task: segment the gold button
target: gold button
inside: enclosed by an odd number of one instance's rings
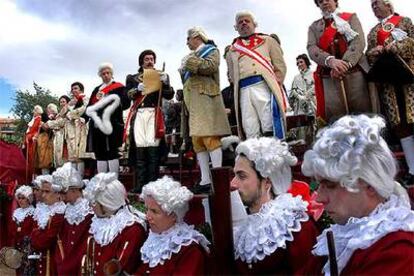
[[[40,263],[39,267],[41,268],[42,266]]]
[[[72,234],[75,234],[77,232],[73,231],[72,230]]]
[[[254,73],[255,76],[257,73],[257,71],[252,72]]]
[[[96,262],[96,265],[99,266],[99,262]]]
[[[252,63],[252,66],[255,66],[255,63]]]
[[[72,244],[70,245],[74,245],[74,242],[73,241],[69,242]]]
[[[248,267],[250,269],[252,269],[252,264],[249,264]]]
[[[98,252],[98,256],[101,256],[101,252]]]

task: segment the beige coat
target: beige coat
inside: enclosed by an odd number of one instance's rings
[[[184,102],[189,114],[189,136],[224,136],[231,133],[229,124],[219,86],[219,65],[220,57],[219,52],[216,48],[206,58],[200,58],[193,54],[188,57],[183,68],[192,74],[184,84],[183,92],[184,94]]]
[[[269,36],[261,34],[257,35],[265,41],[252,49],[259,53],[273,65],[277,79],[261,65],[256,61],[244,55],[242,56],[234,49],[231,47],[226,57],[230,79],[234,85],[234,102],[239,135],[243,140],[245,137],[242,126],[240,106],[239,105],[239,81],[244,78],[256,75],[261,75],[265,80],[270,89],[277,99],[279,106],[282,106],[282,97],[281,99],[282,92],[278,83],[282,83],[286,75],[287,68],[283,57],[283,53],[280,46],[275,39]],[[282,113],[284,123],[286,128],[285,114]]]
[[[65,142],[65,128],[66,120],[65,116],[67,111],[66,107],[65,109],[61,110],[59,114],[57,115],[55,120],[51,120],[47,121],[47,126],[48,124],[49,128],[53,130],[53,157],[54,167],[57,168],[63,165],[66,160],[63,159],[63,155]]]
[[[81,158],[93,158],[93,153],[86,152],[87,139],[88,129],[88,124],[85,124],[85,119],[81,117],[84,113],[86,109],[86,106],[89,101],[86,97],[83,100],[83,105],[77,108],[69,107],[69,110],[66,115],[67,120],[65,126],[65,135],[68,151],[68,160],[72,162],[80,161]]]

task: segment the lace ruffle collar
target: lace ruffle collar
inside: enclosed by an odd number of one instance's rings
[[[15,222],[19,224],[23,222],[27,216],[32,216],[34,213],[35,209],[34,207],[30,205],[29,207],[25,208],[17,208],[13,213],[13,219]]]
[[[83,198],[78,198],[75,204],[67,204],[66,210],[65,212],[65,216],[64,216],[67,222],[71,225],[79,225],[85,219],[88,214],[93,214],[93,212],[89,205],[89,201],[87,199]]]
[[[301,229],[301,222],[308,221],[309,217],[306,212],[308,203],[302,200],[300,196],[293,197],[291,194],[280,194],[277,198],[268,202],[262,206],[259,212],[248,216],[245,222],[239,226],[234,228],[234,236],[235,258],[247,263],[257,262],[274,253],[279,248],[286,248],[286,241],[293,241],[293,232],[299,232]]]
[[[92,219],[92,222],[89,231],[89,233],[93,235],[95,241],[101,246],[105,246],[111,243],[125,228],[134,224],[134,223],[138,223],[146,228],[145,220],[145,216],[141,213],[132,207],[128,207],[124,206],[115,214],[110,217],[100,218],[95,215]],[[128,209],[131,208],[132,212]]]
[[[44,229],[46,226],[50,218],[54,216],[56,214],[64,214],[66,208],[66,204],[64,202],[60,201],[60,202],[53,203],[55,204],[49,206],[44,204],[44,206],[39,206],[39,211],[35,213],[35,217],[34,217],[37,222],[38,226],[40,229]]]
[[[342,271],[353,254],[355,250],[368,248],[380,239],[392,232],[401,231],[414,232],[414,212],[395,195],[392,195],[388,201],[377,206],[375,210],[368,216],[361,218],[350,218],[345,225],[334,224],[329,228],[324,230],[322,234],[317,238],[317,242],[312,253],[318,256],[328,256],[328,248],[326,236],[326,231],[332,231],[334,236],[335,246],[339,273]],[[324,275],[330,275],[329,266],[329,260],[323,268]]]
[[[199,244],[209,253],[208,245],[211,243],[203,235],[194,229],[194,227],[182,222],[183,223],[178,223],[166,231],[159,234],[154,233],[150,231],[148,238],[143,245],[140,251],[141,253],[141,258],[144,263],[148,263],[150,268],[155,267],[160,264],[163,265],[166,261],[170,259],[173,254],[177,254],[181,249],[182,247],[189,246],[192,242]]]

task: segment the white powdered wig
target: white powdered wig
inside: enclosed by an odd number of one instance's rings
[[[203,29],[202,27],[196,26],[191,28],[187,31],[187,36],[190,38],[199,37],[204,41],[202,42],[206,43],[210,40],[209,39],[207,35]]]
[[[235,18],[235,20],[236,26],[238,21],[241,17],[250,17],[253,22],[256,28],[258,25],[258,24],[254,15],[251,11],[245,10],[243,11],[237,12]]]
[[[39,105],[35,105],[34,107],[34,111],[39,114],[43,114],[43,108]]]
[[[302,166],[302,171],[304,175],[311,177],[326,179],[334,182],[338,182],[350,192],[358,192],[357,184],[360,179],[374,188],[383,198],[388,199],[392,193],[400,196],[403,200],[408,200],[408,196],[399,183],[394,181],[397,170],[396,162],[392,154],[385,141],[381,136],[381,131],[385,126],[385,120],[377,115],[371,118],[365,115],[359,115],[357,116],[345,116],[336,121],[332,126],[322,129],[317,136],[317,140],[312,149],[306,152]]]
[[[38,178],[42,176],[43,175],[41,175],[37,176],[34,180],[33,178],[32,183],[34,187],[35,188],[40,189],[41,187],[41,178]]]
[[[15,198],[17,199],[19,195],[21,195],[28,199],[31,204],[33,200],[33,191],[31,187],[26,185],[21,185],[15,192]]]
[[[99,173],[88,182],[84,191],[84,196],[92,203],[99,203],[107,209],[114,212],[126,204],[126,198],[127,194],[124,186],[117,178],[117,174],[111,172],[109,173]]]
[[[142,188],[141,198],[144,199],[148,197],[152,197],[160,206],[162,210],[168,214],[175,213],[177,217],[177,222],[182,222],[185,215],[189,208],[188,203],[193,197],[193,193],[188,190],[185,186],[183,186],[178,182],[167,176],[165,176],[157,180],[149,183]]]
[[[243,155],[247,157],[247,159],[253,162],[255,168],[263,178],[269,178],[272,183],[272,190],[275,195],[278,195],[287,192],[291,185],[292,177],[291,166],[294,166],[297,162],[297,158],[289,152],[288,144],[277,139],[266,137],[259,138],[251,138],[239,144],[236,149],[238,156]]]
[[[74,168],[70,162],[66,162],[63,166],[56,169],[56,170],[52,175],[53,179],[53,183],[59,185],[63,187],[63,191],[67,191],[69,187],[81,188],[84,186],[84,182],[82,180],[80,173]]]
[[[110,69],[110,70],[113,75],[113,64],[108,62],[104,62],[100,64],[98,68],[98,76],[102,77],[101,76],[101,72],[105,69]]]
[[[52,175],[46,174],[48,175],[41,175],[36,178],[37,181],[40,181],[40,189],[44,183],[50,183],[52,188],[53,192],[57,193],[63,191],[63,189],[64,187],[59,184],[61,183],[55,183],[54,184]]]
[[[58,112],[58,108],[56,104],[52,103],[50,103],[49,105],[48,103],[47,109],[50,113],[57,114]]]

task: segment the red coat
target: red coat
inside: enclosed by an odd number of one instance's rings
[[[30,235],[33,230],[34,225],[35,223],[31,214],[25,217],[25,218],[22,223],[18,223],[13,219],[11,220],[10,235],[10,244],[15,247],[19,249],[23,246],[23,240],[25,236],[31,237],[30,236]]]
[[[173,254],[170,259],[166,261],[163,265],[159,265],[155,267],[150,268],[148,263],[142,264],[137,271],[135,275],[205,275],[207,266],[207,254],[203,248],[199,244],[193,243],[188,246],[182,247],[180,251],[176,254]]]
[[[76,275],[80,273],[81,263],[83,257],[86,253],[86,245],[89,234],[89,230],[93,214],[88,214],[82,222],[78,225],[75,224],[71,225],[65,219],[63,225],[60,235],[61,240],[64,254],[64,258],[59,254],[55,254],[55,260],[57,267],[57,271],[58,275]],[[59,250],[58,248],[55,250]]]
[[[319,232],[314,221],[311,219],[301,224],[302,228],[300,232],[295,232],[293,235],[294,240],[291,242],[287,242],[287,248],[285,249],[279,248],[272,254],[263,260],[256,263],[247,264],[239,259],[236,262],[236,269],[239,274],[246,275],[258,274],[287,275],[299,275],[303,274],[303,267],[306,262],[312,255],[311,251],[316,242],[316,238],[319,234]]]
[[[50,218],[47,226],[43,229],[38,228],[37,225],[31,235],[31,241],[32,249],[37,252],[42,254],[41,260],[37,262],[37,275],[46,275],[49,269],[49,275],[56,275],[56,264],[54,260],[58,257],[54,255],[60,254],[59,250],[57,247],[58,235],[63,225],[64,219],[64,214],[56,214]]]
[[[397,231],[387,235],[368,248],[363,250],[361,249],[355,251],[345,267],[342,271],[341,275],[414,275],[414,233],[412,232]]]
[[[340,274],[343,275],[414,275],[414,233],[412,232],[397,231],[389,234],[379,240],[368,248],[366,249],[359,249],[355,251]],[[328,259],[326,256],[313,256],[308,262],[304,271],[308,275],[323,275],[322,270]]]
[[[114,258],[119,260],[123,271],[132,274],[141,263],[140,253],[140,249],[147,237],[145,229],[138,223],[134,223],[134,224],[123,229],[123,231],[109,244],[103,247],[95,242],[95,253],[93,257],[94,270],[93,273],[99,275],[104,275],[103,268],[106,263]],[[125,246],[128,241],[127,247]]]
[[[35,164],[36,148],[36,144],[33,138],[39,134],[40,127],[41,123],[41,116],[39,115],[35,117],[34,117],[32,126],[31,124],[28,128],[25,135],[24,142],[26,153],[26,175],[27,173],[26,178],[27,176],[26,182],[31,182],[32,178],[32,175],[34,171]]]

